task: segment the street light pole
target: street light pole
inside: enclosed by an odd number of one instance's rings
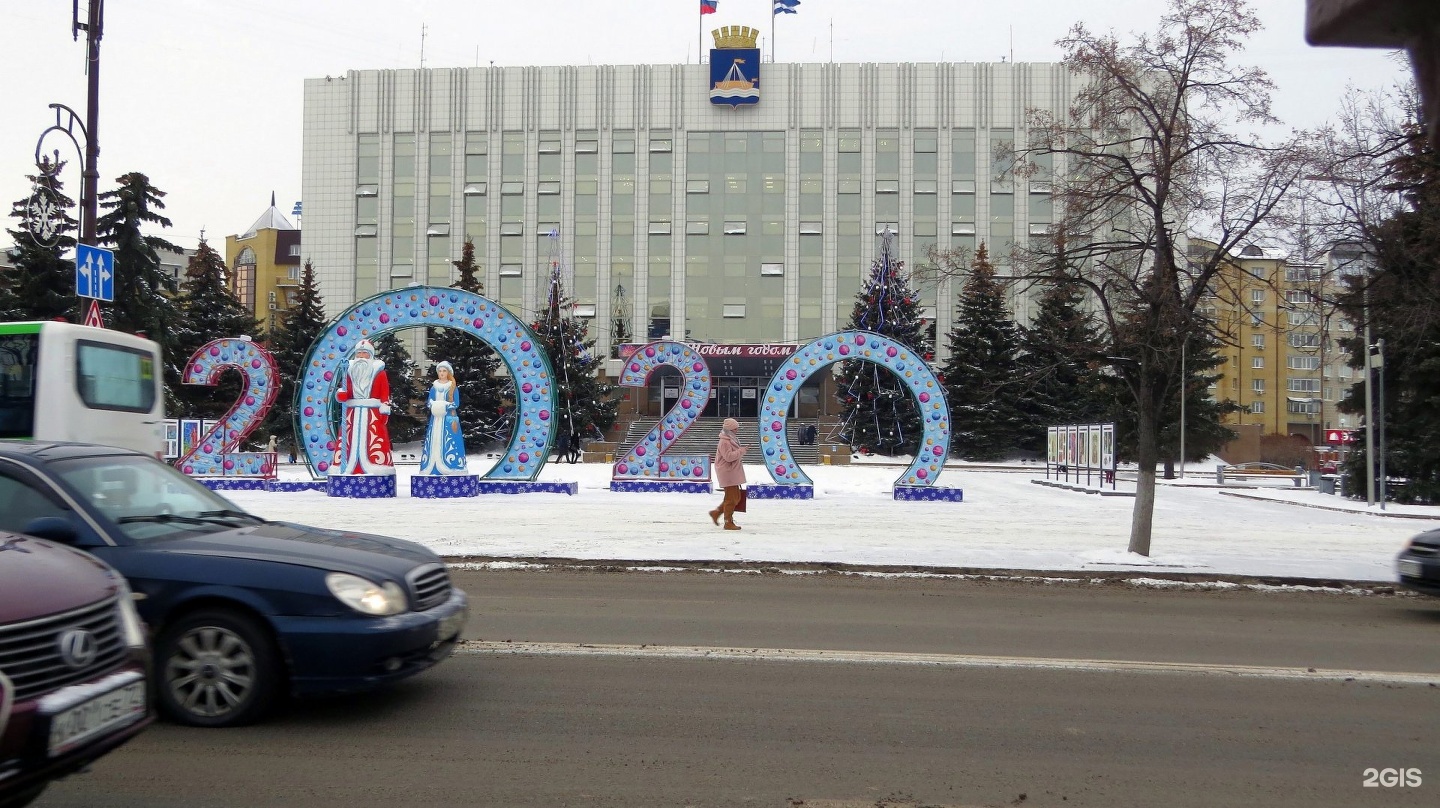
[[[1180,430],[1179,439],[1180,471],[1179,475],[1181,479],[1185,478],[1186,454],[1185,449],[1186,425],[1186,401],[1188,390],[1188,379],[1186,373],[1186,349],[1188,345],[1188,332],[1182,341],[1181,366],[1180,409]]]
[[[1379,505],[1383,511],[1386,507],[1387,492],[1386,487],[1386,475],[1385,417],[1384,413],[1385,395],[1384,368],[1384,338],[1379,338],[1376,345],[1376,361],[1375,366],[1379,372],[1379,395],[1377,404],[1378,456],[1379,471],[1377,484]],[[1367,345],[1367,355],[1370,350]]]
[[[96,222],[98,211],[98,167],[99,139],[98,135],[99,97],[100,42],[103,35],[104,0],[90,0],[86,22],[82,24],[79,19],[77,0],[76,1],[72,33],[77,39],[79,30],[85,30],[87,38],[86,56],[87,90],[85,161],[82,170],[81,203],[84,214],[80,242],[90,246],[96,246]]]
[[[1364,323],[1365,417],[1366,486],[1367,505],[1374,505],[1376,500],[1375,431],[1373,383],[1373,362],[1371,350],[1371,326],[1368,311],[1368,287],[1364,294]]]

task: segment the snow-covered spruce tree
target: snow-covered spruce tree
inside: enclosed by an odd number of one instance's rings
[[[388,430],[393,444],[406,443],[420,440],[429,417],[422,414],[427,392],[422,390],[416,378],[417,365],[408,351],[394,333],[377,335],[373,340],[377,358],[384,362],[384,369],[390,388],[390,403],[392,408],[388,422]]]
[[[15,245],[12,255],[13,269],[0,275],[0,321],[65,319],[79,323],[84,318],[75,291],[74,263],[64,255],[75,248],[76,222],[70,213],[75,203],[63,193],[63,184],[57,176],[65,164],[42,159],[35,174],[27,176],[32,185],[31,194],[13,204],[10,216],[19,222],[17,228],[6,230]],[[37,221],[43,210],[46,215],[39,239],[31,233],[32,216]]]
[[[514,422],[513,409],[506,406],[506,400],[513,400],[513,384],[508,377],[496,376],[502,363],[495,351],[483,341],[458,329],[433,329],[427,342],[426,357],[433,362],[448,361],[453,366],[460,400],[458,415],[467,452],[473,453],[508,441]],[[473,241],[467,238],[464,244],[461,260],[452,262],[460,274],[452,288],[476,294],[483,293],[483,284],[479,281]],[[437,376],[432,366],[427,378],[432,381]]]
[[[596,430],[607,430],[615,423],[619,400],[614,395],[615,385],[601,382],[597,379],[596,370],[601,360],[594,352],[595,340],[588,338],[588,326],[583,319],[567,315],[572,309],[572,302],[565,296],[559,265],[554,263],[549,281],[546,307],[531,327],[548,357],[553,369],[557,404],[557,446],[560,435],[569,434],[573,439],[591,437]]]
[[[189,259],[184,278],[180,286],[179,307],[182,315],[174,330],[177,363],[183,363],[205,344],[216,338],[257,337],[260,323],[230,291],[224,259],[202,238],[195,254]],[[242,375],[233,371],[222,374],[218,387],[181,384],[176,391],[179,410],[166,414],[175,417],[216,419],[222,416],[241,393]]]
[[[941,371],[951,411],[951,452],[966,460],[1000,460],[1020,446],[1026,422],[1019,403],[1024,386],[1018,358],[1019,329],[1011,317],[1004,288],[997,280],[984,243],[980,244],[974,255],[969,274],[963,286],[953,325],[947,336],[950,357]]]
[[[1022,329],[1021,373],[1025,385],[1019,400],[1025,431],[1019,444],[1025,449],[1038,452],[1043,448],[1047,426],[1097,422],[1110,415],[1118,391],[1106,383],[1102,370],[1104,345],[1099,326],[1084,306],[1084,288],[1067,275],[1057,275],[1054,280],[1045,283],[1038,304],[1038,310],[1029,327]]]
[[[888,455],[913,454],[918,450],[923,433],[923,418],[917,402],[900,379],[874,363],[850,360],[841,363],[837,394],[842,408],[840,437],[854,449]],[[933,347],[922,319],[917,295],[911,286],[903,262],[896,258],[893,247],[894,234],[887,230],[882,237],[880,255],[873,261],[870,275],[858,294],[847,328],[872,331],[907,346],[928,361],[933,358]]]
[[[304,264],[300,283],[292,303],[278,319],[278,327],[273,327],[267,337],[266,346],[276,360],[279,376],[279,394],[264,426],[268,434],[277,437],[282,454],[292,446],[299,449],[295,431],[295,403],[297,380],[303,377],[305,359],[312,345],[326,329],[327,320],[315,276],[313,265],[308,259]]]
[[[180,411],[177,393],[180,383],[180,367],[189,357],[181,356],[176,341],[176,332],[182,328],[183,313],[175,300],[177,292],[175,280],[162,272],[158,249],[180,252],[179,248],[159,236],[145,235],[141,230],[147,225],[170,227],[171,221],[157,212],[164,209],[163,192],[151,185],[147,175],[132,171],[117,178],[118,188],[99,194],[99,207],[107,212],[98,217],[96,224],[97,241],[114,250],[114,303],[106,314],[109,327],[125,332],[142,333],[160,345],[164,370],[167,413]]]

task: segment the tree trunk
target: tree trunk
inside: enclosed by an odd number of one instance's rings
[[[1148,556],[1150,552],[1156,485],[1156,465],[1158,458],[1157,411],[1158,407],[1151,394],[1149,380],[1141,380],[1138,398],[1137,453],[1137,482],[1135,506],[1133,512],[1129,551],[1138,554]]]

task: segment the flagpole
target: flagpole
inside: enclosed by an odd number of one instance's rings
[[[703,65],[704,61],[703,52],[703,6],[699,6],[699,13],[697,17],[697,57],[698,63]]]
[[[775,12],[772,1],[772,19],[771,56],[772,65],[776,60],[775,16],[779,16]]]

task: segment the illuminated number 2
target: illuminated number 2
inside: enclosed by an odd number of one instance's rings
[[[681,372],[683,378],[679,399],[654,428],[622,458],[614,466],[612,475],[614,480],[707,481],[711,479],[710,458],[704,455],[664,455],[665,450],[675,443],[700,415],[708,402],[711,388],[711,375],[706,361],[689,346],[676,342],[662,341],[649,344],[638,350],[628,360],[620,380],[621,386],[643,388],[652,372],[663,366],[673,367]]]
[[[202,347],[189,359],[183,380],[185,384],[216,386],[224,370],[234,367],[244,379],[244,390],[226,414],[199,440],[194,448],[175,465],[187,475],[202,476],[230,475],[235,476],[274,476],[274,456],[268,453],[234,452],[241,442],[267,415],[277,395],[278,375],[275,362],[270,353],[246,337],[216,339]]]

